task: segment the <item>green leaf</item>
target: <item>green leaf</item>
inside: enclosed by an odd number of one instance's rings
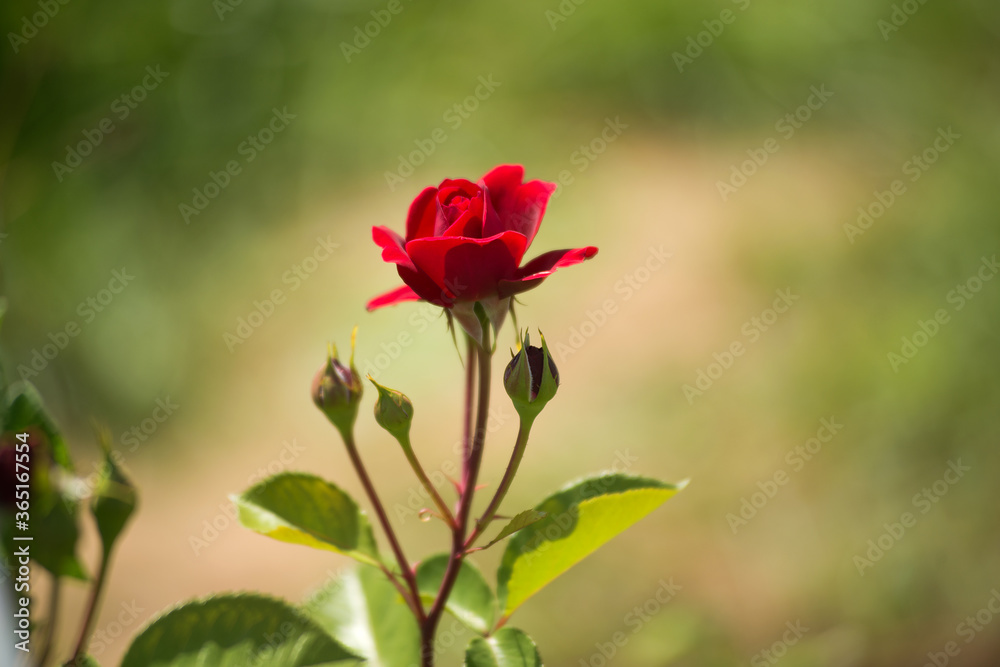
[[[66,496],[59,497],[46,516],[31,520],[30,532],[34,537],[34,545],[31,551],[33,559],[54,575],[71,577],[84,580],[87,576],[76,554],[76,548],[79,535],[78,518],[78,502]]]
[[[240,521],[247,528],[280,541],[338,552],[370,565],[378,565],[379,560],[371,527],[366,517],[352,498],[338,487],[315,476],[302,473],[283,473],[264,480],[241,494],[232,498],[237,507]]]
[[[34,539],[29,543],[31,559],[55,576],[64,576],[86,581],[87,575],[76,553],[79,530],[77,516],[79,504],[77,500],[68,494],[53,493],[50,505],[31,517],[28,523],[29,529],[25,532],[16,529],[14,515],[6,515],[0,523],[0,534],[5,545],[27,544],[14,541],[15,536],[29,535]]]
[[[303,608],[304,613],[341,643],[365,658],[367,667],[412,667],[420,663],[420,633],[415,619],[398,592],[381,571],[368,567],[348,569],[310,598]]]
[[[467,626],[481,634],[485,634],[492,628],[496,610],[496,600],[492,590],[479,570],[464,558],[445,608]],[[416,573],[419,593],[427,601],[432,601],[436,597],[442,583],[449,558],[448,554],[439,554],[422,561],[419,565]]]
[[[674,485],[651,479],[618,474],[608,474],[574,483],[545,500],[535,508],[548,516],[517,533],[508,543],[498,573],[498,593],[501,603],[503,618],[507,617],[524,602],[557,577],[614,537],[647,515],[680,490],[686,483]]]
[[[546,514],[533,509],[523,511],[512,518],[494,539],[480,549],[480,550],[488,548],[503,539],[544,518]]]
[[[27,532],[16,531],[19,535],[30,535],[34,538],[31,549],[31,558],[55,576],[65,576],[85,580],[87,576],[76,554],[79,531],[77,518],[79,502],[74,494],[64,490],[65,471],[72,471],[68,450],[59,430],[46,411],[41,398],[34,386],[27,382],[16,382],[7,388],[4,398],[7,408],[3,413],[3,423],[0,432],[11,434],[27,432],[31,450],[31,515]],[[4,521],[0,529],[4,542],[10,544],[16,532],[12,516],[10,522]],[[59,466],[52,466],[53,459]]]
[[[73,469],[66,444],[58,428],[47,412],[41,397],[33,385],[27,382],[16,382],[7,389],[7,407],[1,432],[21,432],[31,428],[41,431],[45,436],[49,450],[54,461],[65,470],[72,471]]]
[[[493,636],[487,638],[477,637],[472,639],[466,651],[465,667],[542,667],[543,663],[535,644],[524,632],[515,628],[505,627],[496,632]]]
[[[75,660],[71,660],[63,664],[63,667],[100,667],[99,663],[92,657],[88,655],[84,655]]]
[[[252,667],[305,667],[347,661],[358,661],[359,657],[337,642],[312,621],[283,601],[255,594],[233,594],[190,602],[169,611],[152,622],[133,640],[120,667]]]

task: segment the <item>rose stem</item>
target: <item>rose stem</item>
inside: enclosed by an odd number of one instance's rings
[[[511,485],[516,474],[524,453],[534,418],[524,420],[522,418],[513,452],[501,482],[495,494],[487,508],[477,522],[475,528],[464,544],[465,549],[471,547],[475,541],[487,528],[495,516],[500,505]]]
[[[93,624],[96,620],[96,612],[99,605],[100,596],[105,583],[110,557],[109,551],[102,548],[102,557],[98,568],[98,572],[91,590],[91,594],[81,630],[71,662],[79,663],[85,652],[88,639]]]
[[[442,517],[450,528],[454,528],[455,524],[455,520],[447,505],[429,479],[425,471],[416,456],[407,434],[403,434],[400,441],[405,455],[413,470],[421,483],[430,495],[438,510],[442,513]]]
[[[471,506],[483,452],[489,408],[491,373],[491,355],[488,349],[489,328],[483,326],[483,341],[477,345],[473,345],[470,337],[470,351],[474,346],[478,364],[478,396],[475,428],[472,433],[471,448],[467,437],[466,448],[467,455],[464,467],[463,489],[456,521],[457,525],[453,531],[452,548],[439,592],[422,627],[422,652],[421,659],[423,667],[433,667],[433,641],[437,626],[460,569]],[[466,389],[471,389],[471,382]]]
[[[418,620],[423,621],[424,615],[414,572],[408,563],[375,489],[359,456],[352,433],[347,433],[344,438],[345,445],[352,463],[370,501],[374,508],[380,523],[389,541],[403,576],[409,587],[413,602],[414,611],[417,612]]]

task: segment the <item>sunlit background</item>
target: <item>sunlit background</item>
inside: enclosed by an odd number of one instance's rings
[[[107,424],[141,492],[141,509],[119,548],[98,628],[116,635],[92,651],[103,665],[116,665],[131,638],[160,608],[218,591],[256,589],[298,601],[349,562],[343,557],[270,541],[235,525],[226,498],[271,472],[315,471],[362,497],[337,436],[309,400],[309,383],[332,340],[344,347],[358,324],[357,365],[415,400],[414,443],[428,470],[448,470],[459,439],[463,366],[438,310],[418,303],[366,314],[366,300],[399,282],[369,237],[372,224],[402,229],[407,205],[422,188],[449,176],[475,179],[498,163],[523,163],[528,176],[561,183],[529,256],[557,248],[597,245],[601,254],[524,295],[518,323],[545,332],[563,377],[559,395],[540,419],[506,508],[512,512],[534,504],[567,480],[614,467],[669,480],[692,479],[688,489],[536,596],[511,621],[535,639],[547,664],[636,667],[759,665],[868,667],[924,664],[955,641],[948,665],[997,665],[1000,624],[987,605],[1000,589],[999,267],[1000,9],[985,0],[877,2],[516,2],[188,0],[57,4],[50,18],[34,0],[3,3],[0,245],[3,291],[10,303],[2,338],[6,370],[35,382],[70,441],[80,472],[88,475],[99,455],[91,420]],[[370,420],[368,395],[358,424],[361,449],[413,559],[447,547],[445,528],[416,519],[415,483],[396,444]],[[514,413],[498,382],[482,482],[496,485],[517,431]],[[72,585],[61,615],[60,657],[69,652],[87,589]],[[474,558],[491,579],[501,552],[496,548]],[[457,634],[443,664],[456,664],[469,635]],[[516,339],[510,323],[500,335],[499,365]],[[91,535],[81,549],[92,568],[99,546]],[[65,343],[50,360],[36,355],[60,339]],[[670,583],[681,588],[664,604],[656,595]],[[893,528],[908,511],[916,524]]]

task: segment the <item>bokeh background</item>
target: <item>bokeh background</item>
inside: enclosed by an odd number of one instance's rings
[[[227,498],[270,470],[299,469],[320,473],[361,496],[337,437],[309,401],[308,385],[331,340],[345,346],[357,323],[359,365],[416,401],[415,443],[429,470],[457,459],[462,368],[444,321],[434,309],[412,303],[368,315],[365,300],[398,284],[369,237],[374,223],[402,228],[406,207],[419,190],[448,176],[476,178],[498,163],[522,162],[529,177],[561,182],[533,251],[592,244],[602,249],[594,261],[562,271],[523,299],[519,324],[542,329],[555,351],[564,386],[539,422],[507,507],[529,506],[567,480],[612,467],[692,483],[683,493],[542,592],[514,616],[551,665],[767,665],[893,666],[925,664],[951,640],[961,649],[949,665],[994,666],[1000,653],[1000,620],[983,610],[999,588],[1000,283],[989,263],[1000,249],[998,162],[1000,155],[1000,9],[988,0],[682,3],[570,1],[483,3],[401,0],[394,15],[383,0],[68,2],[32,32],[38,2],[3,2],[0,242],[3,290],[11,306],[3,330],[4,363],[13,375],[72,321],[81,329],[33,379],[67,434],[81,472],[90,473],[98,452],[90,420],[106,423],[141,491],[142,507],[119,550],[99,626],[117,634],[95,652],[103,664],[116,664],[132,636],[162,607],[217,591],[254,588],[298,601],[347,563],[339,557],[269,541],[235,525],[225,512]],[[416,518],[409,500],[416,487],[395,444],[368,419],[369,395],[358,427],[361,447],[413,557],[440,550],[446,531]],[[514,414],[499,386],[482,481],[495,484],[514,438]],[[59,651],[68,652],[85,589],[69,587]],[[816,435],[824,418],[843,426],[808,461],[793,454]],[[782,640],[788,624],[809,628],[786,652],[762,653]],[[899,539],[883,536],[905,511],[918,519]],[[246,339],[237,327],[256,310],[271,311]],[[135,276],[119,294],[104,293],[116,270]],[[780,289],[795,296],[786,313],[768,313]],[[656,603],[657,590],[670,581],[682,588],[667,604]],[[957,462],[969,469],[954,484],[936,483]],[[600,650],[621,630],[628,639],[609,659]],[[858,564],[880,538],[889,547],[867,566]],[[475,559],[488,574],[498,564],[498,550]],[[158,401],[176,405],[162,423],[153,420]],[[91,536],[81,549],[92,566],[98,545]],[[323,261],[306,260],[325,244],[337,246]],[[260,135],[278,112],[282,131]],[[977,631],[959,625],[980,612]],[[499,345],[515,344],[510,324]],[[744,353],[725,361],[735,341]],[[234,161],[240,173],[218,177]],[[940,309],[948,321],[928,326]]]

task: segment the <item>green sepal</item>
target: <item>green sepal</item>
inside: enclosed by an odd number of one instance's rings
[[[107,438],[102,438],[105,461],[91,499],[90,509],[95,519],[105,554],[109,553],[135,510],[138,500],[135,487],[124,473],[107,443]]]

